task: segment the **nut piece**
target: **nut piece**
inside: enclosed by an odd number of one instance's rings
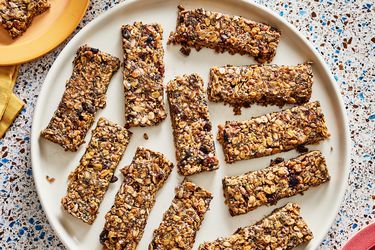
[[[210,202],[212,199],[212,194],[200,187],[189,181],[185,180],[176,190],[176,194],[169,209],[164,214],[163,219],[158,229],[154,230],[153,239],[149,246],[149,250],[178,249],[185,249],[187,250],[192,249],[197,231],[198,231],[206,213],[209,207]]]
[[[282,250],[291,249],[309,241],[313,238],[312,233],[303,219],[300,215],[300,206],[295,203],[289,203],[281,208],[275,210],[269,215],[260,221],[253,225],[238,229],[234,234],[226,238],[219,238],[212,242],[206,242],[200,245],[199,250],[203,250],[246,249],[278,249]]]
[[[8,31],[12,39],[14,39],[22,35],[28,28],[31,24],[33,19],[37,16],[48,10],[51,7],[47,0],[0,0],[0,22],[4,28]]]
[[[67,195],[62,198],[61,202],[65,210],[72,215],[91,225],[96,218],[100,204],[102,201],[112,179],[116,168],[130,140],[131,132],[126,129],[103,118],[100,118],[95,129],[93,130],[91,140],[87,148],[85,153],[81,159],[79,165],[69,176],[69,181],[67,191]]]
[[[210,79],[207,91],[208,97],[210,101],[227,103],[237,109],[244,107],[248,107],[252,104],[256,103],[264,106],[271,105],[276,105],[281,107],[287,104],[303,104],[309,101],[312,92],[313,76],[311,63],[306,63],[293,66],[265,65],[234,66],[216,67],[211,68],[210,73]]]
[[[162,44],[162,40],[163,28],[158,24],[142,24],[142,22],[136,22],[132,25],[126,25],[122,26],[122,39],[124,55],[124,69],[123,73],[124,79],[125,101],[125,115],[127,127],[136,127],[153,126],[158,124],[166,118],[164,102],[164,88],[163,84],[164,72],[164,64],[163,60],[164,52]]]
[[[155,197],[157,192],[164,184],[173,169],[173,165],[163,154],[146,149],[142,147],[138,147],[131,164],[121,170],[124,176],[124,181],[119,190],[116,196],[114,204],[109,212],[105,216],[106,222],[103,230],[100,236],[100,242],[104,245],[102,249],[133,249],[135,250],[143,234],[147,221],[148,216],[155,202]]]
[[[217,138],[223,147],[226,163],[232,163],[236,161],[266,156],[294,149],[300,145],[313,144],[330,137],[319,102],[311,102],[300,106],[295,107],[278,112],[268,114],[250,119],[246,121],[228,121],[223,125],[219,125],[218,137]]]
[[[84,139],[89,129],[94,122],[97,111],[105,107],[106,103],[106,92],[111,79],[113,75],[118,69],[120,65],[119,59],[96,49],[83,45],[78,51],[73,63],[74,66],[72,75],[70,79],[66,84],[65,91],[58,107],[50,121],[46,129],[41,132],[41,136],[60,145],[66,150],[73,151],[77,151],[79,146],[84,143]]]
[[[246,213],[262,205],[270,205],[276,204],[278,200],[296,195],[305,191],[311,187],[318,186],[326,182],[330,179],[325,159],[319,150],[311,152],[290,160],[277,163],[273,163],[267,168],[251,172],[238,176],[224,177],[223,181],[223,186],[225,201],[229,208],[230,213],[232,216]]]
[[[275,28],[263,23],[258,23],[239,16],[233,16],[216,12],[207,11],[203,9],[186,10],[181,6],[178,7],[178,15],[176,31],[171,33],[169,37],[168,44],[180,44],[184,47],[193,47],[198,51],[203,47],[214,49],[217,52],[222,53],[226,51],[232,54],[238,53],[242,55],[246,54],[254,57],[256,61],[262,63],[271,61],[275,55],[280,38],[281,32]],[[183,52],[187,51],[184,48]]]
[[[203,87],[203,80],[196,74],[180,76],[169,82],[167,88],[167,92],[170,110],[176,152],[177,164],[179,173],[186,176],[204,171],[211,171],[218,168],[218,160],[216,156],[212,132],[212,127],[204,88]]]

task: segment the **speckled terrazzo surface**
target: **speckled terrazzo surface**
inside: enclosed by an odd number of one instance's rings
[[[375,66],[374,62],[375,52],[375,40],[374,25],[370,23],[375,21],[375,7],[372,1],[305,1],[301,3],[282,1],[264,1],[255,1],[269,8],[293,24],[312,42],[323,57],[332,71],[341,91],[349,119],[352,143],[351,160],[351,171],[349,179],[349,186],[339,212],[329,232],[322,243],[319,249],[339,249],[347,239],[361,228],[374,221],[375,177],[375,154],[374,150],[375,142]],[[0,176],[1,180],[0,193],[1,210],[0,215],[0,249],[65,249],[49,224],[40,205],[33,181],[30,158],[30,134],[33,111],[41,86],[48,71],[53,62],[66,43],[64,43],[55,50],[42,58],[22,66],[15,90],[16,94],[24,100],[26,106],[4,138],[0,140]],[[88,12],[77,30],[81,28],[96,16],[115,5],[119,1],[113,1],[92,0]]]

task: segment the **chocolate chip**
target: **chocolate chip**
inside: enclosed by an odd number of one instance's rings
[[[272,160],[271,158],[271,164],[270,165],[278,164],[282,162],[284,162],[284,158],[280,157],[276,157],[278,158]]]
[[[91,51],[95,54],[96,54],[100,51],[99,50],[95,48],[91,48]]]
[[[84,110],[90,112],[90,113],[94,113],[95,111],[95,109],[93,105],[89,103],[83,103],[82,106]]]
[[[309,151],[308,148],[307,148],[303,145],[298,145],[296,149],[298,151],[296,152],[303,153],[307,153]]]
[[[118,176],[117,178],[115,175],[113,175],[110,181],[110,183],[114,183],[118,180]]]

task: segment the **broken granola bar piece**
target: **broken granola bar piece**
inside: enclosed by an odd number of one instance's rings
[[[313,151],[309,153],[301,155],[296,158],[273,164],[267,168],[251,172],[238,176],[224,177],[223,181],[223,186],[225,201],[229,208],[230,214],[233,216],[243,214],[263,205],[271,205],[276,204],[278,200],[296,195],[305,191],[312,187],[314,187],[329,181],[330,178],[324,157],[320,151]]]
[[[163,28],[158,24],[142,24],[142,22],[136,22],[132,25],[126,25],[122,26],[122,37],[124,56],[124,69],[123,73],[124,79],[125,101],[125,110],[126,126],[131,127],[136,127],[153,126],[158,124],[166,118],[166,113],[164,103],[164,88],[163,84],[164,74],[164,64],[163,60],[164,52],[162,44],[162,40]]]
[[[149,250],[180,249],[188,250],[192,248],[195,241],[196,234],[200,227],[212,199],[212,194],[200,187],[189,181],[184,180],[182,184],[176,189],[176,195],[173,200],[171,205],[164,215],[161,223],[158,229],[154,230],[153,239],[149,246]]]
[[[275,55],[281,34],[279,30],[266,24],[257,22],[238,16],[233,16],[216,12],[205,10],[201,8],[192,10],[186,10],[179,5],[176,31],[171,33],[169,37],[168,44],[180,44],[184,47],[194,47],[197,51],[204,47],[213,49],[217,52],[222,53],[226,51],[232,54],[240,53],[241,55],[246,54],[254,57],[256,61],[262,63],[271,61]]]
[[[254,249],[277,249],[284,250],[291,249],[307,242],[313,239],[313,235],[306,223],[300,215],[300,206],[295,203],[289,203],[281,208],[275,210],[269,215],[260,221],[253,225],[238,229],[233,235],[225,238],[222,237],[212,242],[206,242],[200,245],[199,250],[220,250],[229,249],[233,250]]]
[[[270,155],[290,150],[295,148],[299,145],[312,144],[317,143],[330,137],[319,102],[310,102],[303,105],[284,110],[279,112],[271,113],[244,121],[228,121],[223,125],[219,125],[218,140],[222,144],[226,162],[231,163],[236,161],[261,157]]]
[[[67,195],[62,198],[61,202],[65,210],[72,215],[88,224],[92,224],[97,216],[99,207],[109,186],[115,171],[130,140],[131,132],[124,128],[103,118],[100,118],[95,129],[93,130],[91,140],[87,148],[85,153],[81,159],[79,165],[69,176],[69,181],[67,191]]]
[[[41,136],[60,145],[66,150],[73,151],[77,151],[79,146],[84,143],[84,139],[89,129],[94,122],[97,111],[105,107],[106,103],[106,92],[113,74],[117,71],[120,65],[120,60],[117,58],[85,45],[80,47],[73,62],[74,66],[72,75],[70,79],[66,84],[65,91],[58,107],[50,121],[46,129],[42,131]]]
[[[49,1],[45,0],[0,0],[0,22],[5,29],[10,35],[12,39],[14,39],[22,35],[28,28],[31,24],[34,18],[48,10],[50,7]]]
[[[178,169],[179,173],[186,176],[204,171],[211,171],[218,168],[218,160],[215,153],[215,147],[212,132],[212,127],[206,98],[206,94],[203,85],[203,80],[195,73],[190,75],[178,76],[174,80],[170,81],[167,87],[167,92],[171,116]]]
[[[163,154],[146,149],[139,146],[131,164],[123,169],[124,181],[119,190],[116,196],[114,204],[111,209],[105,216],[106,221],[102,232],[100,236],[100,241],[103,245],[103,249],[135,249],[142,237],[147,221],[148,216],[155,202],[155,197],[157,192],[164,184],[173,169],[173,165]]]
[[[293,66],[263,65],[212,67],[210,71],[210,79],[207,91],[209,100],[215,102],[223,102],[236,108],[247,107],[254,103],[266,106],[269,105],[276,105],[281,107],[287,104],[296,104],[300,105],[309,101],[311,96],[313,80],[312,68],[310,63],[306,63]]]

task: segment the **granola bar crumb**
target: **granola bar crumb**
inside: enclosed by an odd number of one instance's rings
[[[149,137],[147,133],[144,133],[143,136],[144,139],[147,140],[149,139]]]
[[[189,56],[191,52],[191,48],[190,48],[186,46],[182,46],[180,49],[180,51],[183,55],[188,56]]]
[[[50,183],[51,183],[55,182],[55,178],[53,177],[49,177],[51,176],[46,175],[46,180]]]

